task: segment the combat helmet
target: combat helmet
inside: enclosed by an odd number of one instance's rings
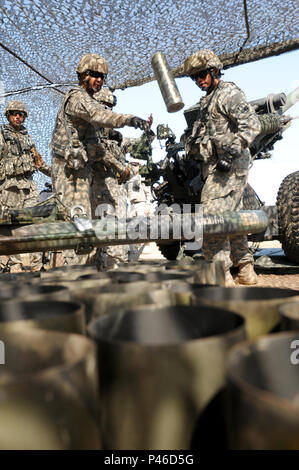
[[[86,70],[91,70],[97,72],[101,72],[104,74],[108,74],[108,66],[106,61],[104,58],[97,54],[91,53],[87,53],[89,54],[84,55],[80,60],[76,70],[77,73],[82,73],[88,71]]]
[[[206,49],[201,49],[196,52],[186,59],[183,64],[183,68],[184,74],[190,76],[204,70],[213,68],[222,69],[223,65],[218,57],[215,53],[210,50]]]
[[[116,104],[116,98],[113,94],[111,90],[107,87],[103,88],[92,96],[98,101],[104,103],[106,103],[112,107],[114,107]]]
[[[26,117],[28,116],[28,112],[26,106],[23,102],[17,100],[13,100],[8,102],[5,109],[4,114],[6,117],[10,110],[11,111],[20,111],[25,113]]]

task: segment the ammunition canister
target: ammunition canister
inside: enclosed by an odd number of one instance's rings
[[[191,303],[198,306],[207,305],[228,310],[237,313],[245,318],[246,326],[246,332],[249,339],[255,339],[261,336],[269,333],[280,326],[281,317],[279,313],[279,306],[288,301],[297,302],[299,299],[299,291],[291,289],[268,288],[258,287],[245,287],[241,289],[231,288],[214,287],[203,288],[198,291],[193,291],[191,298]]]
[[[226,359],[227,382],[228,382],[226,398],[227,399],[226,420],[229,437],[228,444],[229,449],[240,450],[299,450],[299,422],[298,391],[299,385],[298,362],[298,331],[289,331],[265,336],[256,341],[244,342],[232,347]]]
[[[152,57],[152,66],[162,94],[163,99],[166,105],[168,113],[176,112],[182,109],[184,105],[176,84],[165,56],[162,52],[156,52]]]
[[[292,300],[279,306],[279,311],[282,318],[282,330],[299,330],[299,299],[297,299],[297,302]]]
[[[221,420],[223,416],[222,395],[225,385],[224,357],[226,349],[245,338],[244,321],[240,316],[224,310],[205,307],[174,306],[159,308],[155,304],[99,317],[88,325],[88,333],[97,342],[99,379],[101,386],[101,429],[104,449],[144,449],[181,449],[218,447],[225,438],[226,432]],[[206,419],[211,432],[207,432]]]
[[[18,331],[1,331],[1,338],[5,348],[5,366],[3,362],[0,378],[0,450],[101,450],[101,442],[99,420],[98,377],[96,365],[96,348],[92,341],[81,335],[24,328]]]

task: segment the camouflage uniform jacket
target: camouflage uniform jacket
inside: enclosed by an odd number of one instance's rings
[[[199,106],[198,118],[194,123],[191,136],[187,138],[186,145],[186,154],[201,161],[203,176],[205,178],[210,174],[214,172],[218,159],[227,152],[233,156],[231,173],[232,172],[240,176],[247,173],[250,161],[250,154],[249,147],[255,138],[259,133],[261,128],[259,120],[251,105],[248,103],[244,94],[235,84],[230,82],[220,81],[217,87],[209,94],[200,99]]]
[[[109,132],[110,129],[106,128],[103,131],[104,141],[103,141],[106,148],[109,151],[116,157],[116,159],[124,165],[126,164],[126,159],[124,150],[121,144],[117,141],[110,137]],[[110,109],[107,107],[105,106],[106,109]],[[121,133],[117,131],[119,134]]]
[[[128,199],[130,203],[134,203],[147,202],[147,196],[145,190],[145,185],[144,185],[142,176],[140,174],[136,174],[126,183],[127,189]]]
[[[133,138],[127,137],[122,140],[121,148],[124,154],[129,153],[131,157],[142,160],[148,160],[152,153],[151,144],[156,136],[152,130],[148,133],[144,133],[138,138]]]
[[[68,152],[70,151],[74,141],[79,142],[85,162],[91,165],[98,163],[102,164],[107,168],[112,168],[117,171],[121,172],[124,168],[122,164],[117,160],[113,154],[113,150],[104,132],[104,128],[120,128],[126,125],[130,125],[130,121],[135,116],[127,114],[119,114],[112,111],[89,95],[88,92],[81,87],[76,87],[68,92],[62,104],[58,113],[54,130],[52,137],[51,146],[54,156],[66,161]]]
[[[1,190],[4,189],[15,186],[21,189],[30,189],[32,185],[32,176],[37,169],[49,177],[51,174],[51,167],[45,163],[35,148],[32,138],[28,133],[27,129],[23,126],[18,130],[14,129],[11,125],[7,124],[0,127],[0,176]],[[35,162],[35,157],[37,154],[41,162],[41,166],[37,166]]]
[[[124,166],[126,163],[126,154],[129,153],[131,157],[138,159],[145,160],[150,160],[152,152],[151,147],[151,142],[155,139],[155,134],[149,134],[143,133],[141,137],[137,138],[126,137],[122,139],[121,144],[114,140],[108,139],[106,145],[109,146],[109,150],[114,154],[118,161],[120,161]],[[109,136],[108,128],[104,132]]]

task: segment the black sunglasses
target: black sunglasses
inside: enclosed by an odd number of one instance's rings
[[[104,81],[106,80],[107,76],[108,75],[101,72],[98,72],[90,70],[88,70],[87,69],[86,74],[92,77],[93,78],[100,78]]]
[[[203,79],[206,78],[207,74],[211,71],[208,69],[204,69],[206,70],[202,70],[192,75],[191,74],[191,78],[194,82],[195,81],[199,78]]]
[[[9,114],[12,116],[21,115],[19,116],[26,117],[26,113],[22,111],[17,111],[17,110],[15,111],[9,111]]]

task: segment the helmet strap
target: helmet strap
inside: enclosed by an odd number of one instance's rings
[[[208,94],[213,90],[215,82],[215,74],[213,69],[209,69],[209,72],[211,76],[211,84],[208,88],[207,90],[207,94]]]
[[[204,90],[208,94],[212,92],[210,91],[213,91],[215,87],[215,80],[216,78],[220,78],[221,74],[219,71],[219,74],[218,74],[213,71],[216,69],[212,68],[208,70],[211,76],[211,85]]]

